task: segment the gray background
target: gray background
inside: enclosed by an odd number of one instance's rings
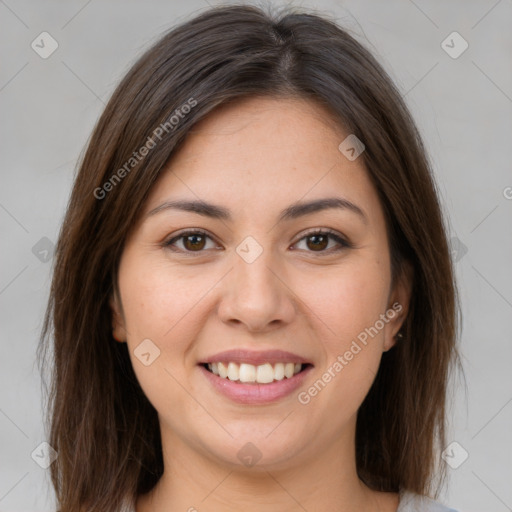
[[[374,53],[398,84],[420,127],[434,166],[442,201],[449,220],[464,316],[461,345],[468,389],[460,378],[455,381],[450,439],[459,443],[447,451],[452,465],[459,465],[466,450],[470,456],[456,469],[449,468],[450,484],[442,499],[462,512],[512,510],[512,395],[510,325],[512,309],[511,234],[512,192],[512,128],[512,0],[434,1],[345,1],[313,0],[295,4],[333,15]],[[30,1],[0,0],[1,69],[0,73],[1,137],[0,227],[2,238],[0,281],[0,511],[51,511],[53,498],[46,473],[30,456],[44,440],[39,374],[35,365],[35,352],[50,284],[51,243],[55,243],[73,179],[75,164],[109,95],[135,58],[165,30],[209,6],[204,0],[170,1]],[[43,30],[49,32],[59,45],[53,54],[44,60],[30,46]],[[455,30],[468,42],[469,48],[456,59],[449,56],[440,44]],[[453,51],[461,50],[461,40],[447,40]]]

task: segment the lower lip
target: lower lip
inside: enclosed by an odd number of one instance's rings
[[[219,377],[206,369],[204,366],[200,365],[200,369],[216,390],[236,403],[245,404],[265,404],[275,402],[289,395],[302,385],[308,374],[313,367],[309,366],[305,369],[292,377],[266,384],[249,383],[242,383]]]

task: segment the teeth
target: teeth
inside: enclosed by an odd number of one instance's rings
[[[229,380],[235,381],[239,380],[239,367],[240,366],[235,363],[231,362],[228,365],[227,372],[227,376]]]
[[[223,378],[227,378],[228,373],[227,370],[227,365],[226,367],[223,363],[219,362],[218,365],[218,371],[219,376]]]
[[[266,363],[262,365],[255,366],[247,363],[238,364],[233,362],[225,363],[220,362],[218,363],[210,363],[207,365],[209,370],[222,378],[226,378],[232,381],[239,381],[245,383],[257,383],[264,384],[273,382],[275,380],[279,381],[285,378],[290,378],[301,371],[303,365],[299,363],[277,363],[273,365]]]
[[[285,375],[285,367],[283,363],[276,363],[274,367],[274,379],[279,381],[280,380],[284,379]]]
[[[257,367],[256,380],[259,383],[269,383],[273,382],[274,378],[274,368],[268,363],[263,364],[265,365],[260,365]]]
[[[242,364],[240,365],[239,374],[239,378],[240,382],[255,382],[256,380],[256,370],[255,366],[248,364]],[[233,364],[235,363],[230,363]]]

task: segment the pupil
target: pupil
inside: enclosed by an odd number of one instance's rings
[[[324,235],[312,235],[309,237],[309,241],[314,240],[322,239],[319,245],[317,242],[313,242],[313,248],[319,249],[318,248],[324,249],[327,245],[325,242],[327,241],[327,237]]]
[[[201,235],[188,235],[186,238],[186,244],[189,244],[191,240],[195,240],[192,243],[191,247],[197,249],[197,248],[201,249],[202,248],[204,244],[204,237]],[[199,245],[197,245],[197,239],[203,239],[199,243]],[[188,245],[187,248],[189,248]]]

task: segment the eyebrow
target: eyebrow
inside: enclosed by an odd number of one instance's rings
[[[313,213],[329,209],[339,209],[351,211],[359,216],[366,224],[368,219],[362,209],[347,199],[338,197],[330,197],[315,200],[308,202],[297,202],[292,204],[286,208],[280,213],[278,221],[283,221],[296,219]],[[233,219],[230,211],[224,207],[203,201],[187,200],[168,200],[150,211],[146,217],[151,216],[166,210],[173,209],[191,212],[215,219],[230,221]]]

